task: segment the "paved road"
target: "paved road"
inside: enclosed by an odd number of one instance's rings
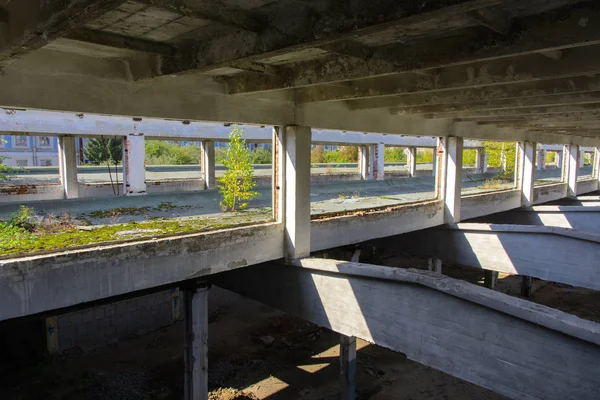
[[[217,214],[221,213],[219,202],[221,198],[217,190],[206,191],[158,194],[130,197],[121,196],[117,197],[91,198],[54,201],[33,202],[27,203],[37,211],[47,214],[61,215],[66,212],[73,216],[84,216],[95,224],[117,223],[156,217],[166,217],[171,218]],[[311,189],[311,215],[386,206],[433,199],[435,179],[428,176],[413,178],[398,178],[382,181],[355,181],[320,184],[312,184]],[[470,194],[491,190],[483,186],[483,182],[493,177],[476,174],[463,174],[463,194]],[[262,195],[251,202],[250,208],[271,208],[271,187],[262,187],[258,190]],[[92,211],[115,209],[129,209],[112,218],[93,218],[89,215]],[[538,172],[537,178],[556,179],[560,176],[560,171],[552,169]],[[19,204],[7,204],[0,206],[0,217],[5,217],[18,208]],[[591,167],[582,168],[582,173],[591,174]],[[495,189],[509,188],[512,184],[506,184]],[[131,215],[135,209],[141,210],[138,215]]]

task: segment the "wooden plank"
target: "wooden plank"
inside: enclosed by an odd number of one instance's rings
[[[322,259],[304,259],[301,267],[291,267],[275,264],[257,266],[219,275],[216,284],[348,336],[355,336],[384,347],[406,354],[408,358],[515,399],[597,399],[600,382],[600,326],[565,313],[434,273]]]
[[[596,290],[600,290],[600,269],[596,261],[600,258],[600,235],[586,232],[575,232],[569,229],[552,227],[512,225],[500,225],[477,223],[463,223],[447,228],[435,228],[423,231],[413,232],[397,237],[398,246],[405,246],[411,253],[425,257],[438,257],[445,263],[452,263],[510,274],[531,276],[542,279]]]
[[[126,2],[126,0],[24,0],[9,2],[5,10],[8,17],[7,35],[0,35],[0,62],[22,55],[46,45],[50,41],[66,35],[76,28],[81,26]]]

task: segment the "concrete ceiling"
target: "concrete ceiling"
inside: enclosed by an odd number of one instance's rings
[[[369,125],[351,126],[354,120],[390,119],[388,123],[420,121],[421,127],[442,126],[429,123],[430,119],[449,124],[463,122],[477,127],[483,126],[531,132],[600,138],[596,126],[600,119],[600,4],[590,0],[449,0],[432,2],[379,0],[318,1],[300,0],[208,0],[202,1],[180,0],[109,0],[27,0],[0,5],[0,63],[8,72],[5,76],[31,71],[38,76],[52,69],[52,74],[73,73],[75,67],[49,64],[58,57],[49,52],[80,55],[78,74],[128,83],[128,90],[190,80],[189,76],[204,77],[194,83],[194,90],[220,96],[219,101],[255,106],[257,99],[288,102],[296,109],[292,123],[323,121],[324,128],[338,127],[333,118],[343,119],[339,127],[361,130]],[[4,102],[0,91],[0,105],[38,106],[9,95]],[[43,73],[38,65],[42,54],[49,61]],[[236,112],[229,118],[221,111],[215,120],[236,120]],[[329,116],[312,117],[318,112]]]

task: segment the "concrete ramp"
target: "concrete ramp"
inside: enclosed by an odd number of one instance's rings
[[[522,208],[478,218],[475,222],[480,222],[496,224],[511,224],[561,227],[582,231],[600,234],[600,203],[591,203],[594,205],[560,205],[538,206],[527,208]]]
[[[393,238],[394,244],[408,253],[426,257],[436,257],[445,262],[458,264],[511,274],[530,276],[542,279],[596,290],[600,290],[600,233],[583,232],[565,228],[548,226],[502,225],[475,223],[461,223],[453,226],[434,228],[410,233]]]
[[[270,263],[212,276],[216,284],[348,336],[355,336],[384,347],[406,354],[408,358],[515,399],[599,399],[600,392],[600,325],[565,313],[434,273],[323,259],[305,259],[299,268]]]

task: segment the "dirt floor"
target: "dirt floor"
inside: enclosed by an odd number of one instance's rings
[[[304,399],[309,400],[338,399],[338,335],[250,300],[241,299],[226,309],[217,310],[211,314],[209,329],[209,381],[212,400],[270,399]],[[0,398],[4,400],[58,399],[71,400],[182,400],[183,382],[183,324],[179,322],[172,326],[83,354],[77,350],[33,366],[3,374],[0,378]],[[402,355],[359,340],[357,362],[357,399],[392,400],[425,400],[434,399],[459,400],[500,399],[504,397],[408,360]],[[564,285],[535,281],[532,301],[560,309],[600,323],[600,292],[574,288]],[[443,273],[476,283],[482,283],[482,274],[475,270],[444,265]],[[406,258],[400,254],[379,254],[382,264],[424,266],[423,260]],[[500,277],[496,290],[518,296],[520,292],[520,277]]]

